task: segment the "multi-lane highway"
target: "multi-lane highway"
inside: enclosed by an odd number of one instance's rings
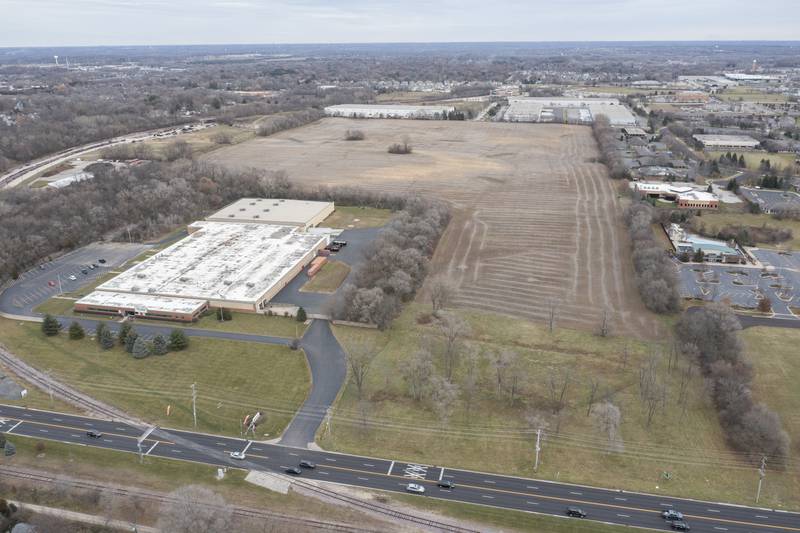
[[[674,509],[684,513],[693,531],[742,533],[749,532],[800,532],[800,514],[795,513],[604,489],[455,469],[444,466],[437,466],[273,445],[243,439],[168,429],[159,429],[143,442],[142,452],[149,456],[200,462],[212,465],[282,473],[288,467],[295,466],[303,459],[317,463],[317,469],[303,469],[301,478],[402,493],[409,482],[421,484],[427,489],[423,498],[436,498],[496,507],[563,516],[567,505],[577,505],[589,514],[586,519],[669,531],[669,524],[660,518],[660,511]],[[142,428],[118,422],[4,405],[0,405],[0,431],[9,434],[137,453],[137,439],[142,433]],[[242,461],[230,459],[231,451],[245,451],[246,459]],[[453,481],[455,488],[447,489],[436,486],[439,480]],[[90,429],[104,434],[98,439],[90,438],[86,434]]]

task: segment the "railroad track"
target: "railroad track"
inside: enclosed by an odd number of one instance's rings
[[[178,499],[171,497],[167,494],[148,490],[110,486],[85,480],[66,478],[61,478],[35,472],[4,467],[0,467],[0,471],[4,477],[30,481],[39,484],[54,484],[67,485],[76,489],[95,490],[122,497],[136,497],[159,505],[164,502],[171,503],[179,503]],[[376,533],[381,530],[363,528],[343,523],[319,520],[247,507],[232,506],[234,517],[270,520],[303,525],[316,529],[322,529],[332,531],[351,531],[367,533]],[[223,508],[220,506],[204,504],[214,508]]]

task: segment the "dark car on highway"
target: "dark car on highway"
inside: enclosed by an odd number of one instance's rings
[[[97,431],[91,430],[90,430],[86,432],[87,437],[95,439],[100,439],[103,435],[102,433]]]
[[[684,531],[690,531],[690,526],[685,521],[681,520],[671,521],[671,526],[673,530]]]
[[[581,518],[585,518],[587,515],[583,510],[577,507],[571,506],[566,508],[566,513],[568,516]]]
[[[299,462],[299,466],[303,468],[313,469],[317,466],[312,462],[307,460],[302,460]]]
[[[106,262],[107,261],[103,258],[99,258],[101,259],[98,259],[98,262],[102,264],[105,264]]]
[[[452,481],[446,480],[440,480],[436,483],[439,487],[448,489],[452,489],[456,486],[455,485]]]
[[[302,471],[300,468],[296,467],[290,467],[286,469],[285,470],[286,473],[292,475],[301,475]]]

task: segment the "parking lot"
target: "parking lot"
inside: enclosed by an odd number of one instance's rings
[[[762,294],[769,298],[776,318],[789,319],[798,319],[789,308],[800,308],[800,296],[796,290],[800,285],[800,254],[791,254],[768,250],[752,250],[753,255],[762,263],[763,267],[717,264],[679,264],[679,272],[681,283],[681,295],[686,298],[694,298],[706,301],[722,301],[741,308],[755,309]]]
[[[771,213],[776,206],[788,204],[796,208],[800,208],[800,194],[793,192],[785,192],[777,190],[772,190],[748,188],[742,187],[739,193],[750,202],[758,205],[764,213]]]
[[[150,246],[139,244],[115,243],[93,243],[25,272],[0,295],[0,311],[10,314],[21,315],[34,314],[33,309],[50,298],[62,293],[74,292],[87,285],[145,251]],[[92,269],[87,267],[92,264],[96,264],[98,268]],[[99,259],[104,259],[106,263],[101,263]]]

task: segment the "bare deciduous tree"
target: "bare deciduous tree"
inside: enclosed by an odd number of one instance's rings
[[[463,367],[464,369],[461,388],[465,409],[468,419],[480,387],[481,381],[480,368],[482,356],[481,351],[476,347],[472,346],[468,346],[463,357]]]
[[[592,407],[595,402],[597,394],[600,384],[600,380],[591,376],[589,379],[589,391],[587,405],[587,411],[586,416],[590,415]]]
[[[157,524],[159,530],[175,533],[194,533],[201,531],[208,533],[229,533],[233,515],[232,510],[221,496],[215,493],[208,488],[196,485],[190,485],[179,488],[170,493],[170,500],[162,504],[161,511]]]
[[[431,400],[433,408],[443,425],[447,425],[451,416],[459,395],[458,386],[447,379],[435,375],[431,380]]]
[[[430,296],[432,307],[432,313],[437,317],[439,312],[447,307],[455,293],[456,287],[452,280],[443,276],[438,276],[430,281]]]
[[[365,381],[371,367],[372,363],[377,355],[377,351],[372,343],[368,342],[359,342],[353,344],[346,352],[347,361],[350,372],[350,378],[356,387],[358,400],[362,400]]]
[[[417,401],[421,400],[425,394],[430,378],[433,373],[433,359],[430,350],[427,346],[421,346],[410,359],[404,360],[401,364],[400,371],[405,381],[409,388],[412,398]]]
[[[553,334],[558,314],[558,301],[554,298],[550,298],[547,303],[548,319],[548,324],[549,332]]]
[[[603,401],[590,406],[590,410],[595,422],[600,430],[608,436],[608,451],[618,452],[623,451],[624,447],[622,440],[619,435],[619,429],[621,422],[621,413],[618,407],[607,401]]]
[[[450,381],[458,364],[459,357],[463,347],[464,337],[470,334],[470,328],[468,324],[457,316],[452,314],[443,314],[439,320],[439,330],[444,339],[444,344],[442,348],[442,358],[445,378]]]

